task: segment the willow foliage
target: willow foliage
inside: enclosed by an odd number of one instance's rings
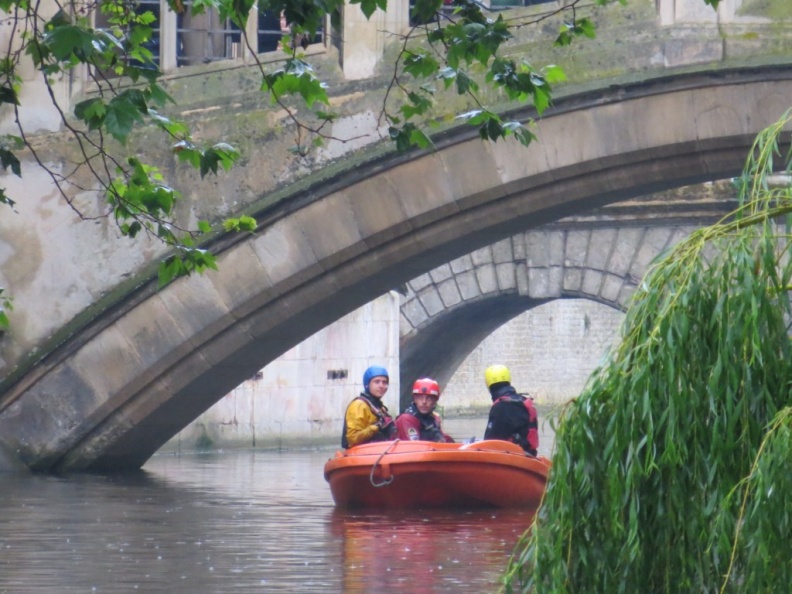
[[[792,188],[771,186],[772,172],[790,169],[790,155],[781,151],[792,116],[788,115],[758,136],[741,178],[735,180],[741,199],[739,210],[717,224],[698,230],[653,265],[626,315],[621,344],[590,380],[583,394],[566,408],[559,421],[552,473],[542,507],[532,531],[520,543],[505,578],[506,590],[558,594],[788,592],[792,574],[788,537],[792,532],[792,414],[789,409],[792,372],[789,289],[792,272],[788,213],[792,212]]]

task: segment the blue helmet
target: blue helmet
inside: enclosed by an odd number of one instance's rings
[[[365,390],[368,390],[369,384],[371,380],[375,377],[383,376],[389,379],[388,371],[384,367],[378,366],[371,366],[366,369],[363,375],[363,385]]]

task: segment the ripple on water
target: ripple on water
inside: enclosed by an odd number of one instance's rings
[[[439,592],[476,593],[493,592],[515,542],[532,517],[520,510],[476,511],[402,511],[391,513],[355,513],[335,510],[321,469],[333,451],[297,452],[231,452],[209,455],[157,456],[147,464],[144,472],[121,476],[79,476],[60,478],[24,475],[4,477],[0,509],[0,592],[119,592],[139,590],[151,592],[246,592],[431,593]]]

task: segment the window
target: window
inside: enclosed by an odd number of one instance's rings
[[[133,0],[136,13],[152,12],[156,20],[150,25],[153,29],[151,39],[146,45],[153,55],[154,62],[163,70],[170,70],[177,67],[209,63],[220,60],[242,57],[244,53],[244,39],[239,27],[227,19],[221,19],[215,10],[207,10],[197,16],[190,13],[193,0],[184,0],[184,12],[176,14],[169,10],[164,0]],[[252,50],[258,53],[272,52],[279,48],[282,36],[290,34],[288,25],[278,12],[266,11],[258,14],[257,22],[251,21],[247,29]],[[324,27],[313,40],[296,41],[304,46],[324,42]],[[106,27],[108,22],[107,16],[97,12],[96,27]]]
[[[207,10],[195,16],[191,11],[192,1],[184,1],[185,11],[177,16],[177,40],[177,66],[181,66],[206,63],[239,55],[239,46],[240,34],[239,30],[232,28],[230,20],[221,20],[217,12],[213,10]]]

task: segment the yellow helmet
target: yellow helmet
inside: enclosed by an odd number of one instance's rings
[[[494,384],[504,382],[511,382],[511,377],[509,369],[503,365],[492,365],[485,370],[485,380],[487,388],[488,388]]]

